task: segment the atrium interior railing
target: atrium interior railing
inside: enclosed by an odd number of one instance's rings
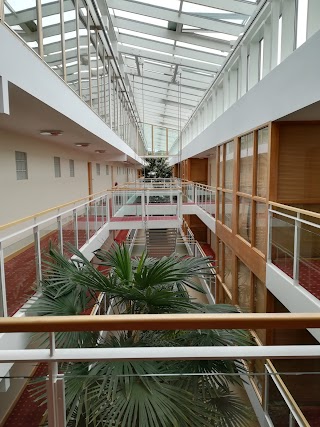
[[[162,180],[158,181],[126,185],[80,199],[0,227],[0,251],[1,315],[13,315],[28,299],[41,279],[43,264],[42,254],[46,253],[51,243],[62,250],[66,250],[64,244],[68,243],[80,249],[106,224],[115,221],[137,220],[141,221],[156,220],[178,220],[182,222],[182,205],[187,204],[194,204],[199,206],[210,215],[215,215],[215,189],[197,183]],[[280,269],[292,279],[294,283],[299,284],[318,299],[320,298],[319,284],[320,274],[320,214],[271,202],[269,212],[268,261]],[[197,256],[201,253],[201,248],[196,245],[189,229],[186,234],[193,254]]]
[[[276,203],[270,201],[269,216],[268,257],[268,261],[280,269],[293,280],[293,284],[299,284],[320,300],[320,214],[302,209]]]
[[[189,330],[224,329],[253,329],[257,328],[274,329],[299,329],[320,327],[320,313],[302,314],[280,313],[256,314],[193,314],[93,316],[42,317],[41,322],[32,317],[20,318],[8,318],[0,320],[0,333],[29,333],[40,332],[49,334],[48,348],[9,349],[0,350],[0,369],[5,368],[2,364],[30,362],[47,366],[46,373],[38,374],[36,378],[46,383],[47,401],[43,408],[47,411],[49,427],[66,427],[65,396],[65,381],[69,379],[67,374],[58,374],[58,362],[99,362],[153,360],[242,360],[246,362],[261,360],[267,360],[263,370],[242,372],[241,377],[246,383],[251,383],[256,375],[264,378],[264,424],[260,425],[279,427],[280,418],[284,426],[315,426],[310,415],[305,416],[288,391],[283,382],[284,377],[293,377],[297,381],[303,381],[307,384],[309,375],[320,375],[320,372],[282,372],[280,377],[272,364],[279,359],[305,359],[314,360],[320,358],[320,345],[261,346],[157,347],[147,347],[89,348],[57,348],[55,344],[55,333],[63,331],[106,331],[139,330]],[[16,381],[15,377],[8,376],[6,381]]]

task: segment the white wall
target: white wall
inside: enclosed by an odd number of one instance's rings
[[[0,130],[0,198],[1,202],[0,211],[0,224],[4,224],[38,212],[88,195],[88,161],[92,161],[93,191],[97,192],[111,187],[111,163],[109,167],[109,176],[106,175],[106,161],[100,161],[100,176],[96,176],[96,161],[88,159],[86,154],[74,149],[69,149],[56,143],[50,143],[16,133]],[[16,174],[15,151],[22,151],[27,153],[28,171],[28,180],[17,180]],[[54,178],[54,156],[61,158],[61,178]],[[75,163],[75,177],[70,177],[69,159],[73,159]]]

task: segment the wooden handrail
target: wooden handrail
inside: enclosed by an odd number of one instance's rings
[[[59,205],[42,211],[38,212],[34,214],[6,224],[2,225],[0,225],[0,231],[8,228],[12,226],[17,225],[26,221],[34,219],[43,215],[51,212],[82,201],[88,199],[90,199],[100,194],[107,193],[105,192],[110,191],[110,188],[109,190],[105,190],[95,193],[89,195],[82,198],[73,200],[64,204]]]
[[[282,204],[270,201],[268,203],[272,206],[278,207],[286,210],[291,211],[312,217],[319,219],[320,219],[320,213],[318,213],[314,212],[299,208],[294,207],[287,205]]]
[[[17,317],[0,318],[0,332],[47,332],[70,331],[89,331],[112,330],[172,330],[219,329],[293,329],[320,328],[320,313],[251,313],[247,314],[239,313],[231,314],[162,314],[134,315],[92,316],[88,315],[78,316],[61,316],[25,317],[21,318]]]

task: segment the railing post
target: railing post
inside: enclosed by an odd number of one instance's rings
[[[269,205],[268,216],[268,222],[267,226],[268,230],[268,234],[267,255],[267,262],[272,262],[272,222],[273,214],[271,211],[271,205]]]
[[[299,270],[300,250],[300,239],[301,235],[300,218],[300,214],[301,213],[297,212],[297,219],[295,219],[295,223],[294,244],[294,250],[293,271],[293,279],[296,284],[300,283],[299,282]]]
[[[194,187],[194,203],[198,205],[198,188],[195,184]]]
[[[90,237],[89,220],[89,203],[87,203],[85,210],[86,208],[86,225],[85,223],[86,229],[86,240],[88,241]]]
[[[41,257],[40,235],[38,225],[33,228],[34,235],[35,251],[36,272],[36,278],[38,287],[42,279]]]
[[[179,190],[179,192],[177,192],[177,215],[178,219],[180,219],[182,210],[182,194]]]
[[[65,394],[64,376],[59,374],[58,373],[58,363],[54,361],[48,362],[48,366],[49,370],[46,384],[47,394],[48,427],[66,427],[66,417]],[[50,357],[53,357],[55,352],[55,336],[53,331],[49,335],[49,341]]]
[[[145,191],[142,191],[141,194],[141,214],[142,218],[145,218],[146,217],[146,213],[145,198]]]
[[[78,221],[77,210],[75,209],[73,209],[73,216],[74,232],[74,236],[75,246],[78,250],[79,248],[78,229]]]
[[[58,232],[58,243],[60,247],[60,251],[63,255],[63,234],[62,225],[61,216],[60,214],[57,218]]]
[[[106,199],[106,222],[109,223],[110,221],[110,200],[107,194]]]
[[[5,275],[4,258],[4,254],[2,244],[2,242],[0,242],[0,282],[1,300],[1,304],[0,308],[2,312],[2,314],[3,318],[8,316],[7,307],[6,288],[5,281]]]
[[[96,233],[98,229],[97,214],[97,201],[98,200],[94,201],[94,225],[95,231]]]

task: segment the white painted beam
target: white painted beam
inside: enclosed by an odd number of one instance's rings
[[[241,25],[204,18],[184,13],[164,8],[137,2],[132,0],[108,0],[108,6],[112,8],[159,19],[165,20],[179,24],[184,24],[201,28],[212,31],[216,31],[238,36],[242,32],[243,26]]]
[[[8,81],[5,77],[1,76],[0,77],[0,114],[5,114],[10,115],[9,98]]]

